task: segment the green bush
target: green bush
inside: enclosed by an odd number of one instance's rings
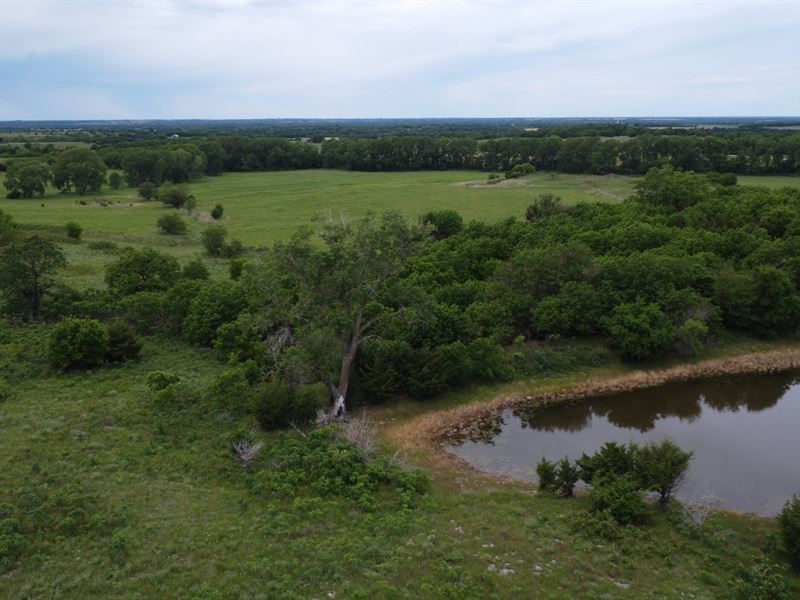
[[[229,275],[231,279],[235,280],[239,280],[243,273],[245,265],[247,264],[247,260],[244,258],[239,257],[235,258],[232,258],[229,265]]]
[[[163,390],[169,386],[177,383],[180,381],[180,377],[173,372],[165,371],[153,371],[147,374],[146,382],[151,391],[155,392]]]
[[[95,241],[93,242],[89,242],[88,245],[89,249],[104,252],[111,254],[115,254],[119,253],[120,249],[116,243],[109,241]]]
[[[730,590],[726,597],[732,600],[790,600],[794,597],[790,589],[788,579],[779,566],[763,558],[759,558],[751,565],[741,565],[738,573],[733,579],[730,586]]]
[[[522,163],[514,166],[510,171],[505,174],[505,177],[508,179],[516,178],[535,173],[535,168],[532,164],[528,163]]]
[[[20,521],[13,506],[6,503],[0,503],[0,576],[13,568],[22,553],[24,542],[24,538],[22,534],[22,529]]]
[[[184,220],[177,213],[169,213],[158,218],[157,223],[158,228],[164,233],[168,235],[184,235],[187,230],[187,226]]]
[[[272,429],[285,428],[291,423],[299,425],[312,421],[316,416],[318,410],[324,407],[324,402],[314,387],[306,386],[297,386],[281,382],[267,382],[260,387],[255,398],[255,407],[256,417],[261,427],[268,430]]]
[[[105,361],[108,351],[109,336],[107,328],[101,322],[91,319],[68,318],[53,327],[48,344],[48,357],[52,366],[59,369],[86,369],[98,366]]]
[[[660,497],[660,504],[664,509],[669,504],[672,492],[684,477],[694,453],[684,451],[672,441],[667,439],[659,443],[651,442],[635,451],[635,466],[637,477],[642,488],[658,492]]]
[[[669,319],[656,304],[639,301],[634,303],[617,305],[610,318],[606,320],[606,326],[621,356],[626,359],[639,360],[644,360],[660,356],[668,350],[673,344],[673,327]]]
[[[201,241],[208,255],[214,257],[221,257],[224,252],[227,233],[226,229],[220,225],[211,225],[204,229],[201,235]]]
[[[157,192],[157,187],[153,182],[145,181],[138,185],[137,192],[139,197],[146,201],[150,200],[156,196]]]
[[[150,248],[144,248],[140,250],[126,249],[119,259],[109,265],[106,270],[105,278],[106,282],[113,292],[124,296],[143,291],[164,291],[173,286],[178,280],[180,269],[178,261],[172,256],[160,253]]]
[[[631,478],[610,475],[603,478],[595,478],[590,495],[590,511],[595,514],[606,512],[611,515],[616,522],[622,525],[633,524],[641,524],[646,521],[647,511],[643,497],[636,484]]]
[[[158,191],[158,200],[163,203],[177,209],[184,208],[191,208],[190,204],[194,198],[184,187],[166,186]]]
[[[215,407],[232,410],[240,409],[243,413],[251,410],[255,393],[253,385],[260,376],[260,370],[252,363],[246,363],[226,370],[215,378],[209,390],[209,396]]]
[[[112,172],[108,178],[108,182],[109,186],[112,190],[116,190],[120,188],[122,183],[122,179],[121,175],[117,172]]]
[[[204,262],[200,259],[194,259],[182,267],[180,278],[186,280],[208,280],[210,275],[210,274]]]
[[[786,555],[790,563],[795,570],[800,571],[800,494],[796,494],[791,499],[786,502],[777,518],[779,529],[782,550]]]
[[[220,204],[216,204],[212,210],[210,214],[213,219],[217,220],[221,218],[223,218],[222,217],[224,213],[224,209],[222,205]]]
[[[13,396],[13,390],[12,386],[8,384],[4,378],[0,377],[0,403],[10,400]]]
[[[204,345],[211,345],[220,326],[236,319],[245,306],[245,299],[238,285],[232,283],[214,282],[202,287],[191,303],[183,325],[185,337],[192,343]]]
[[[439,240],[447,238],[457,234],[463,229],[463,218],[459,213],[453,210],[442,210],[440,211],[432,211],[425,214],[421,217],[422,222],[429,224],[433,229],[433,235],[435,239]]]
[[[243,312],[235,321],[221,325],[218,329],[213,344],[214,349],[220,359],[232,363],[239,363],[252,360],[257,365],[264,366],[272,363],[272,358],[260,333],[260,321],[252,315]]]
[[[142,291],[123,298],[119,302],[119,309],[121,316],[141,334],[147,335],[157,332],[164,326],[166,319],[164,306],[166,297],[164,292]]]
[[[227,258],[234,258],[238,257],[242,255],[244,251],[244,247],[242,243],[238,240],[233,239],[229,243],[225,244],[222,251],[222,255]]]
[[[536,466],[536,470],[538,481],[538,489],[541,491],[555,491],[556,487],[556,468],[554,464],[543,457]]]
[[[204,282],[197,280],[180,280],[176,285],[166,292],[164,300],[164,312],[165,324],[169,332],[177,335],[183,333],[184,326],[184,322],[190,310],[191,303],[194,299],[206,285]]]
[[[575,484],[578,482],[579,477],[577,468],[571,463],[566,456],[557,463],[556,470],[555,484],[558,492],[562,497],[572,497]]]
[[[108,329],[108,347],[107,360],[111,363],[119,363],[138,358],[142,346],[141,342],[130,325],[122,320],[116,319],[109,324]]]
[[[589,456],[584,453],[576,462],[579,470],[579,476],[585,482],[591,484],[596,477],[600,478],[608,476],[633,476],[635,468],[635,453],[638,447],[634,444],[619,444],[615,442],[607,442],[594,455]]]
[[[75,222],[68,222],[65,227],[67,237],[74,241],[80,241],[82,234],[82,229],[81,225]]]
[[[583,512],[579,513],[572,523],[572,530],[588,539],[599,539],[613,541],[622,539],[624,536],[624,531],[613,517],[609,511],[604,510],[597,512]]]

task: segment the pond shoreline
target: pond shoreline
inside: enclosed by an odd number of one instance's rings
[[[478,436],[486,427],[494,422],[503,411],[526,405],[542,405],[655,387],[669,383],[705,379],[726,376],[768,374],[800,369],[800,348],[786,348],[762,352],[753,352],[660,369],[637,371],[621,375],[608,376],[596,375],[562,389],[545,388],[529,393],[516,393],[498,396],[487,401],[474,402],[463,406],[426,413],[398,426],[391,432],[391,436],[407,449],[428,451],[436,454],[435,458],[452,466],[467,467],[471,470],[477,470],[466,462],[444,450],[444,444]],[[484,471],[478,471],[494,479],[509,479]]]

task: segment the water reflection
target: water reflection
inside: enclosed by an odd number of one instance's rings
[[[723,504],[732,508],[764,514],[774,514],[791,494],[800,490],[800,437],[796,433],[800,418],[800,379],[796,373],[764,376],[744,376],[669,385],[569,403],[516,409],[484,420],[482,434],[449,450],[482,469],[532,479],[536,462],[542,457],[557,459],[567,455],[575,460],[582,452],[593,453],[606,441],[641,442],[669,437],[696,454],[684,487],[686,493],[697,487],[706,487],[722,498]]]

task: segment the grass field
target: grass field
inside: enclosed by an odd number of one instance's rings
[[[553,192],[569,204],[584,201],[618,201],[632,193],[637,178],[613,175],[603,176],[540,173],[521,179],[486,185],[487,174],[479,172],[439,172],[371,173],[324,170],[301,170],[276,172],[230,173],[192,183],[188,186],[197,199],[197,213],[187,218],[189,229],[187,236],[168,236],[157,232],[156,219],[171,210],[156,202],[142,202],[131,187],[115,191],[105,188],[100,194],[80,196],[50,190],[42,199],[20,200],[0,199],[0,209],[12,215],[18,223],[60,231],[67,222],[74,221],[82,225],[86,241],[108,240],[123,245],[141,246],[149,245],[174,255],[184,263],[201,255],[200,232],[209,220],[208,213],[219,202],[225,207],[225,215],[221,221],[231,236],[250,246],[269,246],[275,241],[287,239],[299,226],[309,225],[316,216],[341,212],[350,217],[357,217],[369,211],[399,210],[411,218],[431,210],[454,209],[467,220],[494,221],[513,216],[522,218],[526,207],[541,192]],[[70,265],[66,273],[71,285],[81,288],[101,285],[104,267],[114,256],[90,250],[83,244],[66,244],[65,249]],[[800,184],[800,177],[740,177],[741,184],[774,187]],[[225,269],[224,261],[210,261],[212,271]]]

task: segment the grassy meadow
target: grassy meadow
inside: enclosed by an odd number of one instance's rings
[[[20,563],[0,577],[0,599],[180,598],[206,600],[261,599],[393,599],[474,600],[492,598],[684,598],[707,599],[728,597],[732,576],[774,544],[775,521],[743,515],[719,514],[701,532],[688,527],[676,516],[652,511],[652,524],[600,539],[581,524],[589,498],[562,499],[537,495],[530,484],[497,480],[446,461],[436,454],[418,449],[405,458],[429,472],[430,489],[410,507],[399,507],[396,498],[381,497],[376,510],[362,510],[343,497],[320,497],[310,492],[287,498],[264,493],[254,470],[270,468],[282,434],[260,432],[254,419],[213,405],[206,390],[226,367],[212,351],[161,336],[146,336],[140,360],[91,372],[60,374],[48,367],[44,353],[50,325],[7,326],[0,320],[0,373],[12,387],[10,397],[0,401],[0,517],[3,502],[23,503],[36,528]],[[0,207],[22,225],[59,239],[69,260],[64,279],[77,288],[102,287],[104,268],[116,255],[88,247],[91,241],[112,241],[121,246],[153,246],[186,261],[203,255],[198,236],[213,205],[223,203],[228,233],[252,248],[283,240],[319,213],[341,210],[354,217],[371,210],[398,209],[411,217],[429,210],[455,209],[467,219],[490,221],[521,215],[538,192],[554,192],[570,203],[586,200],[617,201],[633,191],[635,177],[544,174],[488,186],[485,172],[366,173],[314,170],[224,175],[190,184],[198,204],[186,237],[158,234],[155,219],[172,209],[136,198],[136,190],[126,188],[82,197],[54,192],[32,200],[0,200]],[[596,375],[625,371],[616,362],[597,370],[555,374],[536,380],[469,388],[426,402],[403,400],[369,409],[381,430],[381,444],[391,453],[399,443],[391,432],[420,414],[512,392],[570,385]],[[147,373],[164,368],[178,373],[191,396],[183,406],[158,406],[146,384]],[[246,433],[266,444],[253,469],[244,468],[231,455],[231,444]],[[782,187],[798,180],[787,177],[739,177],[740,183]],[[84,227],[83,242],[66,243],[62,229],[69,220]],[[228,261],[204,258],[216,277],[225,277]],[[746,349],[735,346],[708,350],[701,359]]]

